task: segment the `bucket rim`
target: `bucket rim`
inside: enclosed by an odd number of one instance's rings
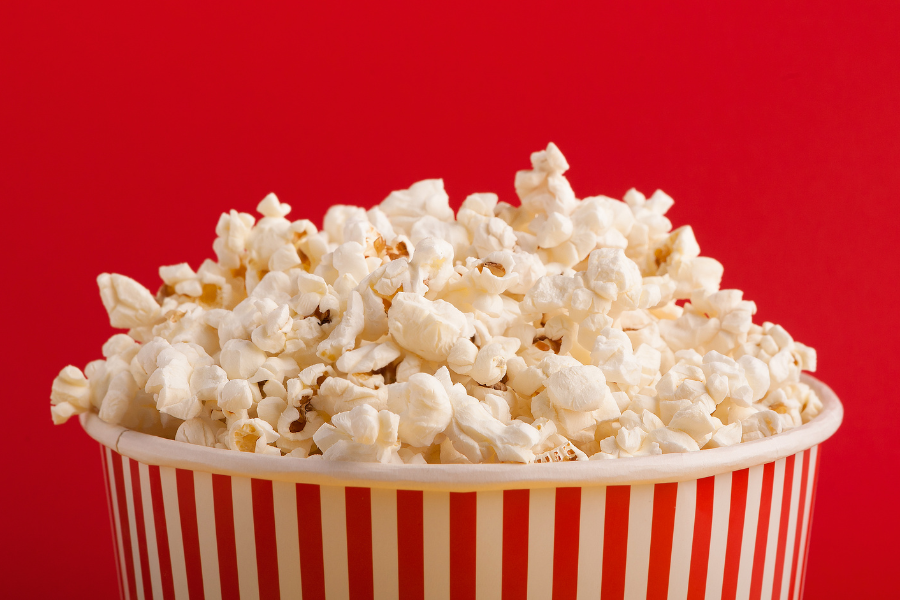
[[[777,461],[816,446],[832,436],[843,420],[843,406],[834,392],[818,379],[804,373],[800,379],[812,388],[823,403],[823,411],[808,423],[774,436],[733,446],[686,453],[605,460],[523,465],[507,464],[393,465],[299,459],[252,454],[205,447],[167,439],[104,423],[94,411],[80,414],[81,425],[90,437],[119,454],[144,464],[225,475],[276,481],[355,487],[457,492],[556,487],[577,487],[651,484],[695,480]]]

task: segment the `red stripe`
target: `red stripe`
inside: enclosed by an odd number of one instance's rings
[[[213,498],[220,586],[223,600],[240,600],[240,595],[236,551],[233,504],[232,485],[231,477],[226,475],[212,474]]]
[[[714,476],[697,480],[695,515],[688,589],[688,600],[702,600],[705,596],[711,536],[711,528],[713,513],[715,480]]]
[[[651,540],[648,573],[647,600],[666,600],[668,596],[668,590],[677,497],[678,483],[655,484],[654,491]]]
[[[761,599],[762,583],[771,510],[774,475],[774,463],[769,463],[764,466],[760,506],[760,511],[757,528],[751,579],[750,600],[757,600]]]
[[[149,562],[141,490],[140,477],[138,463],[130,460],[131,480],[132,484],[133,502],[135,514],[136,529],[144,595],[145,600],[152,600],[153,596],[149,566]]]
[[[371,503],[370,488],[346,487],[345,491],[348,565],[349,577],[349,594],[351,600],[371,600],[374,596],[374,590],[372,556]]]
[[[819,469],[821,462],[821,447],[819,446],[817,450],[815,468],[812,483],[812,495],[810,503],[806,542],[804,547],[803,570],[800,585],[800,598],[802,598],[805,590],[806,573],[809,553],[809,547],[811,536],[815,503],[817,495],[817,485],[819,473]]]
[[[797,523],[796,528],[792,563],[788,599],[794,599],[795,584],[796,576],[800,559],[800,551],[803,521],[805,513],[806,503],[807,483],[810,455],[808,450],[803,452],[803,459],[801,473]]]
[[[732,473],[732,483],[726,551],[723,580],[722,600],[732,600],[736,598],[745,517],[749,475],[749,469],[744,469]]]
[[[124,599],[124,575],[121,571],[120,560],[120,552],[118,544],[112,501],[112,483],[109,476],[109,469],[107,453],[107,448],[100,444],[101,454],[101,462],[106,492],[114,552],[115,566],[119,591],[119,597]]]
[[[577,596],[577,587],[580,529],[581,493],[581,487],[565,487],[556,489],[555,512],[553,573],[553,589],[552,596],[553,600],[575,600]]]
[[[601,597],[605,600],[624,599],[630,493],[630,486],[608,486],[606,490],[606,503],[604,527],[604,539],[602,565]]]
[[[161,483],[160,467],[151,464],[148,468],[149,474],[152,504],[161,579],[164,600],[175,600],[174,585],[172,572],[163,495]]]
[[[137,599],[135,577],[132,548],[127,509],[127,501],[125,495],[122,462],[125,458],[116,453],[113,453],[112,465],[114,471],[120,527],[125,560],[129,597],[133,599]]]
[[[450,596],[452,600],[474,600],[476,592],[476,532],[477,494],[473,492],[469,493],[457,493],[451,492],[449,496],[450,504]]]
[[[277,551],[272,480],[251,479],[254,527],[258,581],[260,600],[278,600],[280,596],[280,590]]]
[[[529,528],[529,490],[504,490],[503,495],[502,571],[502,600],[527,599],[528,542]]]
[[[320,489],[318,485],[297,483],[296,488],[296,493],[298,524],[298,531],[302,594],[303,598],[325,598],[324,571]]]
[[[774,576],[772,598],[776,600],[780,598],[784,568],[784,563],[788,529],[789,523],[795,456],[791,455],[785,460],[785,474],[779,530],[777,545],[777,551],[774,572]]]
[[[423,491],[397,490],[397,500],[399,600],[424,600],[424,576]]]
[[[199,542],[193,472],[188,470],[176,469],[176,480],[185,562],[189,595],[191,599],[204,599],[204,594]]]

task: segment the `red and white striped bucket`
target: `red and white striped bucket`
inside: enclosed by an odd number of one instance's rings
[[[826,408],[809,424],[773,438],[694,454],[546,465],[366,465],[246,455],[187,445],[109,426],[93,414],[82,417],[84,428],[101,444],[122,598],[129,599],[436,599],[801,599],[820,452],[819,445],[839,427],[843,407],[830,389],[808,376]]]

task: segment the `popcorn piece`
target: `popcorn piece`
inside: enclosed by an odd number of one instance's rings
[[[688,434],[678,430],[663,427],[650,432],[647,439],[652,442],[658,444],[663,454],[689,452],[699,450],[697,442]]]
[[[547,392],[552,402],[557,406],[568,410],[579,411],[591,411],[603,408],[604,402],[608,389],[605,384],[605,378],[601,371],[595,367],[589,366],[578,366],[563,369],[552,374],[547,381]],[[616,411],[609,411],[608,418]]]
[[[250,384],[245,379],[234,379],[226,383],[219,392],[217,398],[218,407],[228,416],[241,415],[251,408],[253,404],[253,395]]]
[[[401,292],[396,295],[388,313],[389,330],[395,341],[403,348],[417,354],[426,360],[437,361],[446,361],[453,346],[459,338],[467,338],[472,336],[474,331],[464,314],[451,304],[441,300],[431,301],[412,293]]]
[[[314,407],[331,415],[342,413],[364,404],[373,406],[380,410],[387,408],[387,399],[385,394],[369,388],[356,385],[345,379],[337,377],[328,377],[320,386],[317,394],[311,401]]]
[[[491,386],[499,382],[506,374],[506,362],[513,356],[520,346],[520,341],[515,338],[502,338],[498,336],[479,350],[471,367],[466,373],[481,385]]]
[[[226,438],[228,448],[237,451],[279,456],[281,452],[276,448],[269,445],[278,439],[279,435],[268,423],[261,419],[253,419],[246,418],[235,420],[228,429]]]
[[[515,420],[506,425],[492,416],[482,403],[467,395],[460,384],[454,384],[448,394],[453,408],[453,419],[445,433],[451,441],[454,449],[463,454],[472,462],[516,462],[529,463],[534,461],[534,453],[532,449],[540,440],[539,432],[528,424]]]
[[[534,463],[562,462],[580,460],[587,460],[587,456],[570,442],[566,441],[564,444],[535,456]]]
[[[201,347],[195,344],[179,343],[163,349],[157,357],[156,363],[157,369],[150,375],[145,387],[146,392],[154,394],[159,411],[174,417],[185,420],[197,416],[202,408],[200,401],[191,391],[190,381],[194,368],[211,364],[212,360]]]
[[[256,209],[257,211],[266,217],[273,218],[284,218],[291,212],[291,206],[287,204],[279,202],[278,198],[274,193],[270,193],[259,203]]]
[[[615,303],[621,294],[627,302],[626,306],[638,307],[642,282],[640,271],[636,265],[626,257],[623,251],[619,249],[600,249],[593,251],[590,255],[586,274],[587,286],[600,296]]]
[[[317,349],[317,355],[321,358],[330,362],[336,361],[341,354],[353,348],[356,343],[356,338],[363,332],[365,313],[362,298],[358,292],[353,291],[345,311],[338,326],[334,329],[326,340],[320,343]]]
[[[454,252],[453,246],[441,239],[435,239],[428,237],[417,243],[415,253],[409,264],[409,291],[424,296],[427,292],[437,293],[441,291],[454,272],[453,264]]]
[[[432,444],[436,435],[444,431],[450,423],[452,412],[448,395],[441,383],[434,377],[421,372],[411,376],[408,382],[395,384],[389,387],[388,406],[391,411],[399,415],[399,435],[403,442],[416,447],[426,447]]]
[[[443,180],[437,179],[420,181],[406,190],[392,192],[381,204],[379,208],[388,218],[393,228],[400,233],[409,236],[413,226],[421,217],[429,216],[441,221],[449,222],[454,220],[454,214],[449,205],[449,198],[443,188]]]
[[[91,403],[90,384],[80,369],[70,365],[60,371],[59,375],[54,379],[51,394],[51,403],[54,407],[64,403],[70,406],[73,412],[68,416],[89,410]],[[59,410],[70,410],[68,408]]]
[[[712,448],[732,446],[741,442],[742,436],[742,425],[739,423],[732,424],[723,426],[715,431],[710,439],[703,448]]]
[[[396,360],[400,355],[399,349],[392,342],[386,342],[381,344],[369,344],[343,354],[336,363],[336,367],[341,371],[347,373],[364,373],[381,369]]]
[[[212,421],[200,417],[196,417],[185,421],[179,426],[174,440],[182,442],[209,447],[215,447],[217,442],[217,433],[222,427],[216,427]]]
[[[326,424],[320,427],[313,438],[317,446],[323,450],[323,458],[327,460],[391,463],[403,463],[397,452],[400,445],[398,441],[398,430],[399,416],[386,410],[377,411],[371,406],[363,405],[334,416],[331,424]]]
[[[148,325],[157,319],[160,313],[160,306],[146,288],[132,279],[122,275],[102,273],[97,279],[102,301],[109,315],[111,327],[120,328],[136,328]]]
[[[230,379],[248,379],[253,376],[266,360],[266,353],[258,348],[255,344],[246,340],[234,339],[228,341],[223,347],[219,357],[220,364]]]
[[[122,371],[112,378],[102,401],[99,413],[101,419],[112,424],[125,424],[133,413],[138,407],[134,406],[133,401],[138,392],[138,388],[130,372]],[[167,413],[177,417],[178,410],[170,408]],[[196,410],[196,406],[190,405],[185,409],[189,412]]]

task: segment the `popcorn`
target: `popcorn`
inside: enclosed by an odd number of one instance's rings
[[[418,373],[409,378],[408,382],[391,385],[388,400],[388,408],[394,413],[399,415],[399,434],[402,441],[414,447],[427,447],[433,443],[435,436],[443,432],[450,423],[452,412],[448,394],[437,378],[423,373]]]
[[[91,392],[89,383],[79,368],[69,365],[60,371],[59,375],[54,379],[51,394],[51,401],[54,424],[64,423],[72,415],[87,411],[91,404]]]
[[[278,439],[279,435],[268,423],[261,419],[242,418],[234,421],[227,431],[226,442],[229,449],[238,451],[272,455],[281,455],[280,450],[270,445]]]
[[[337,369],[345,373],[365,373],[382,369],[396,360],[402,354],[396,345],[390,342],[365,345],[353,350],[344,353],[336,362]]]
[[[413,293],[401,292],[396,295],[388,312],[388,324],[390,333],[398,344],[405,349],[431,361],[445,361],[458,338],[470,338],[474,333],[474,328],[461,311],[451,304],[442,300],[431,301]]]
[[[210,365],[212,360],[201,347],[195,344],[179,343],[165,348],[158,354],[156,362],[157,369],[150,375],[145,386],[145,391],[154,395],[157,407],[161,412],[180,419],[188,419],[198,415],[202,408],[199,399],[191,390],[190,383],[194,368]]]
[[[66,366],[52,382],[51,415],[56,424],[92,409],[106,422],[196,445],[279,456],[400,464],[538,463],[626,458],[726,447],[772,436],[806,423],[822,410],[822,402],[799,375],[816,367],[816,353],[774,323],[753,324],[757,306],[736,289],[719,290],[723,265],[702,254],[691,226],[673,227],[667,215],[674,201],[659,189],[648,198],[632,188],[621,201],[600,195],[578,200],[565,175],[570,166],[553,143],[531,156],[531,169],[515,174],[516,207],[489,193],[470,194],[455,216],[441,179],[426,180],[392,193],[374,209],[340,205],[329,207],[321,230],[308,220],[288,220],[292,208],[270,193],[256,206],[261,219],[234,210],[219,217],[213,249],[217,257],[194,269],[185,262],[159,268],[162,286],[156,296],[127,276],[103,273],[96,280],[112,326],[129,332],[112,336],[102,347],[103,358],[84,367]]]
[[[229,379],[250,379],[265,362],[267,357],[266,353],[250,341],[239,339],[232,339],[225,343],[219,356],[219,361]]]
[[[313,438],[317,446],[323,450],[323,458],[334,460],[346,460],[363,462],[402,463],[397,451],[400,445],[398,441],[398,424],[400,419],[398,415],[387,410],[376,411],[372,406],[363,405],[337,415],[332,420],[332,424],[326,424],[320,427]]]
[[[160,307],[156,300],[145,287],[128,277],[116,274],[103,273],[97,279],[102,301],[109,315],[111,326],[118,328],[137,328],[148,324],[154,321],[160,313]]]
[[[253,406],[253,395],[250,384],[245,379],[233,379],[222,386],[217,395],[217,402],[218,406],[227,417],[244,414]]]
[[[221,422],[209,420],[200,417],[196,417],[185,421],[179,426],[175,437],[176,441],[209,447],[216,447],[217,441],[217,433],[222,427]]]

